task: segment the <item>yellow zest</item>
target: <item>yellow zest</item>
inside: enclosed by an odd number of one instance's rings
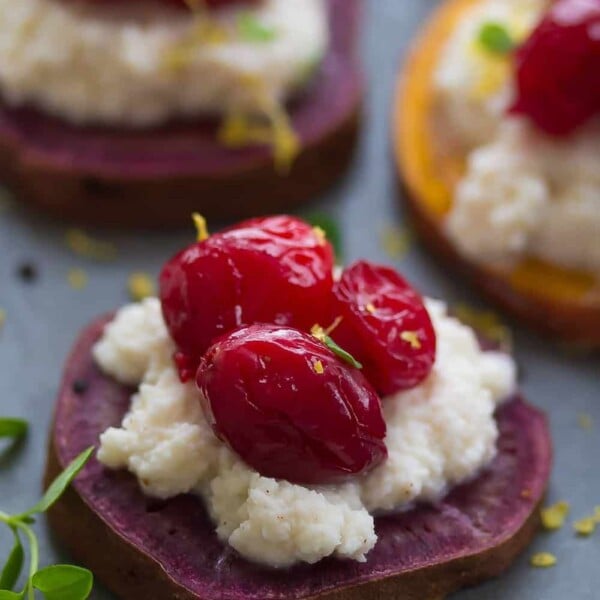
[[[313,227],[313,229],[315,235],[318,239],[320,244],[323,245],[326,243],[327,238],[326,233],[324,229],[318,226]]]
[[[541,522],[544,528],[548,530],[555,530],[559,529],[563,526],[570,509],[569,503],[562,501],[545,508],[540,511]]]
[[[413,349],[420,349],[422,346],[421,342],[416,331],[403,331],[400,335],[401,340],[410,344]]]
[[[376,308],[372,303],[368,303],[365,307],[365,310],[371,314],[373,314],[376,312]]]
[[[512,334],[509,328],[504,325],[496,313],[492,311],[481,311],[463,303],[459,303],[452,308],[453,314],[463,323],[473,328],[476,332],[480,333],[489,340],[497,343],[504,348],[509,349],[512,347]]]
[[[547,552],[540,552],[531,556],[530,561],[531,566],[538,568],[548,568],[556,565],[557,561],[556,557],[552,554]]]
[[[95,260],[104,261],[114,260],[117,255],[117,250],[113,243],[96,240],[83,231],[78,229],[69,229],[65,235],[65,241],[68,247],[77,255]]]
[[[197,234],[197,241],[202,242],[209,238],[209,234],[206,220],[201,214],[197,213],[192,213],[192,219],[196,228]]]
[[[301,148],[300,140],[294,130],[285,108],[281,102],[271,97],[262,79],[256,75],[248,74],[240,78],[240,86],[245,87],[254,98],[257,105],[261,107],[262,115],[250,115],[238,112],[228,115],[225,119],[218,134],[218,141],[229,148],[240,148],[255,144],[267,145],[273,148],[275,167],[282,174],[288,173]]]
[[[154,282],[146,273],[140,272],[133,272],[128,279],[128,291],[132,300],[136,301],[140,301],[146,298],[156,295],[156,287]]]
[[[6,319],[6,312],[4,309],[0,308],[0,329],[4,326]]]
[[[316,374],[322,375],[324,372],[324,367],[321,361],[317,360],[313,362],[313,369]]]
[[[589,414],[583,413],[578,415],[578,423],[581,428],[587,431],[590,431],[593,427],[593,419]]]
[[[178,72],[184,70],[192,63],[197,52],[202,46],[211,45],[219,45],[229,41],[230,35],[226,28],[203,13],[199,2],[193,2],[190,0],[188,4],[195,14],[195,22],[189,35],[174,45],[166,51],[162,58],[162,67],[165,72]]]
[[[288,173],[300,150],[300,142],[283,107],[278,108],[267,115],[269,122],[265,123],[262,119],[238,113],[232,114],[225,119],[218,134],[218,141],[229,148],[242,148],[254,144],[270,145],[273,149],[276,169],[282,174]]]
[[[78,268],[70,269],[67,275],[67,280],[72,289],[81,290],[86,287],[88,282],[88,278],[87,273],[82,269]]]
[[[323,327],[318,324],[315,324],[311,329],[311,335],[321,342],[324,342],[327,334],[326,333]]]
[[[509,79],[511,71],[510,66],[511,64],[509,56],[497,54],[492,54],[484,49],[477,38],[470,46],[470,54],[480,75],[473,86],[470,91],[470,96],[477,101],[488,97],[502,89]]]
[[[402,259],[408,252],[411,245],[413,236],[410,230],[401,226],[385,226],[381,232],[381,244],[384,250],[389,257],[395,259]]]
[[[333,322],[327,329],[318,324],[313,325],[311,329],[311,335],[323,343],[325,343],[326,338],[336,329],[343,320],[343,316],[337,316]]]
[[[593,534],[595,530],[598,523],[595,517],[587,517],[577,521],[572,525],[576,533],[580,536],[589,536]]]

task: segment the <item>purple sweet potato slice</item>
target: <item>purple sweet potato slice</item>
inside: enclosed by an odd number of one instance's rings
[[[334,182],[346,169],[352,157],[359,128],[363,86],[357,53],[358,31],[363,0],[327,0],[330,12],[331,46],[312,87],[290,105],[290,113],[304,149],[287,175],[276,172],[271,151],[266,147],[254,146],[237,150],[225,148],[216,141],[218,123],[212,120],[178,122],[149,130],[136,131],[103,127],[77,127],[31,108],[12,109],[0,103],[0,179],[7,181],[21,199],[60,218],[113,226],[161,227],[187,223],[191,211],[200,211],[210,219],[232,219],[287,211],[312,198]]]
[[[500,408],[497,415],[500,430],[499,451],[491,467],[472,482],[454,489],[438,506],[420,506],[408,512],[375,519],[379,541],[365,564],[329,558],[316,565],[275,571],[249,563],[219,541],[201,500],[187,494],[159,504],[144,497],[131,473],[106,470],[93,457],[69,491],[49,514],[50,524],[78,561],[92,569],[99,580],[125,600],[280,600],[289,598],[331,600],[439,600],[454,590],[502,573],[526,546],[538,528],[538,507],[544,494],[551,467],[551,445],[545,416],[516,396]],[[99,434],[109,426],[119,425],[130,403],[131,389],[121,386],[97,370],[90,352],[108,319],[102,317],[82,333],[68,361],[57,404],[46,475],[47,483],[84,448],[98,443]]]

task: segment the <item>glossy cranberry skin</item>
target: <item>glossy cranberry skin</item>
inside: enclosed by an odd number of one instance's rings
[[[217,337],[238,327],[259,322],[292,326],[306,331],[327,316],[333,283],[332,272],[334,262],[332,246],[308,224],[294,217],[286,216],[275,216],[250,220],[210,237],[183,250],[165,265],[160,276],[160,296],[166,324],[179,350],[177,361],[183,381],[194,376],[200,358]]]
[[[346,269],[334,287],[333,295],[332,318],[342,320],[330,334],[334,340],[363,364],[363,371],[371,383],[381,395],[385,396],[417,386],[429,373],[435,361],[436,351],[436,337],[430,317],[423,303],[422,297],[393,269],[364,261],[360,261]]]
[[[516,55],[516,81],[517,99],[511,111],[528,117],[543,131],[556,136],[566,136],[600,112],[600,0],[559,0],[553,5],[535,30]]]
[[[224,336],[211,347],[201,361],[196,380],[202,395],[206,415],[217,436],[225,442],[249,465],[263,475],[304,484],[320,484],[333,483],[369,471],[388,455],[384,442],[386,428],[377,394],[359,370],[339,360],[326,346],[310,335],[291,328],[260,324],[243,328]]]

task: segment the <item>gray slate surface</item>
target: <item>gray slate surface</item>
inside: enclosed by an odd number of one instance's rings
[[[72,255],[63,242],[65,227],[14,208],[0,216],[0,306],[7,310],[7,322],[0,336],[0,414],[27,417],[33,425],[28,442],[14,451],[0,452],[0,509],[10,512],[22,509],[37,498],[44,461],[46,436],[63,361],[78,330],[93,317],[128,301],[125,289],[128,273],[140,269],[156,274],[164,260],[192,238],[192,230],[171,234],[100,234],[119,245],[118,262],[96,265]],[[366,131],[353,172],[321,205],[337,217],[344,228],[347,261],[360,257],[390,262],[380,243],[380,231],[390,223],[401,222],[389,153],[389,115],[395,70],[419,24],[436,4],[433,0],[370,0],[364,51],[370,82]],[[600,479],[597,474],[600,450],[600,362],[597,358],[570,356],[526,332],[516,332],[517,357],[524,373],[523,387],[530,400],[548,409],[556,446],[556,461],[549,499],[569,499],[575,516],[584,516],[600,503]],[[557,534],[540,534],[533,547],[504,578],[457,595],[455,600],[594,600],[600,597],[600,531],[593,539],[576,539],[568,526]],[[456,301],[478,302],[476,297],[429,259],[419,247],[413,247],[407,257],[395,263],[426,293]],[[40,535],[42,564],[68,559],[51,539],[43,522],[37,526]],[[560,563],[552,570],[533,570],[526,561],[531,551],[554,551]],[[38,282],[27,285],[15,277],[16,267],[23,261],[34,260],[41,273]],[[65,277],[71,267],[84,267],[89,275],[89,286],[80,292],[69,288]],[[596,428],[586,433],[577,425],[580,412],[596,417]],[[0,558],[8,551],[9,535],[0,529]],[[93,599],[107,600],[112,597],[97,586]]]

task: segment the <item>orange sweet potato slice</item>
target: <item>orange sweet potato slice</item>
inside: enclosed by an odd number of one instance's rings
[[[448,265],[462,274],[490,300],[539,332],[571,345],[587,348],[600,348],[600,281],[592,274],[563,269],[532,258],[525,258],[512,269],[497,268],[469,260],[459,253],[444,231],[444,219],[452,204],[454,189],[465,168],[465,158],[444,135],[443,126],[436,114],[433,75],[446,42],[462,16],[480,0],[446,0],[434,13],[417,40],[399,79],[393,113],[393,142],[397,169],[416,228],[426,246]]]

